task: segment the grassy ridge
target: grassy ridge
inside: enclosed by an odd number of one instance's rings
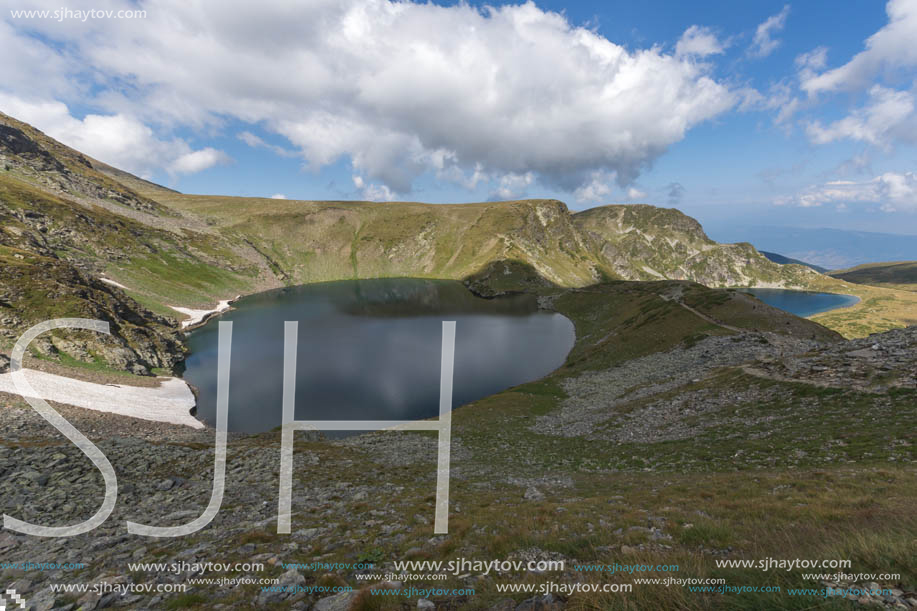
[[[917,261],[903,261],[901,262],[879,263],[865,264],[848,269],[831,272],[831,276],[847,282],[870,285],[899,290],[917,291]]]

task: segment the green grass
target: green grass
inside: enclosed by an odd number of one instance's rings
[[[917,261],[903,261],[901,262],[877,263],[866,264],[843,270],[834,271],[830,273],[831,276],[845,281],[857,284],[863,284],[901,290],[917,291]]]
[[[208,603],[208,597],[202,594],[194,593],[184,593],[169,598],[164,604],[164,608],[171,611],[182,609],[186,609],[200,607]]]

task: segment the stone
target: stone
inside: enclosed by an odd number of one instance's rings
[[[313,611],[349,611],[352,602],[357,596],[357,592],[353,591],[344,592],[318,600],[313,608]]]
[[[564,605],[550,594],[542,596],[538,596],[525,600],[516,607],[515,611],[562,611]]]
[[[545,497],[543,493],[533,486],[529,486],[526,490],[524,494],[524,499],[531,501],[542,501]]]
[[[424,610],[431,610],[436,608],[436,604],[427,599],[423,598],[419,598],[417,602],[417,608]]]

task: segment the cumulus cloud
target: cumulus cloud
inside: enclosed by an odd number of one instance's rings
[[[518,193],[529,175],[546,185],[571,191],[591,183],[594,171],[608,171],[624,187],[694,126],[727,111],[735,102],[733,93],[709,74],[709,66],[657,47],[632,51],[533,3],[480,8],[462,2],[451,6],[384,0],[352,0],[293,3],[285,1],[148,0],[144,20],[91,20],[77,28],[42,20],[26,24],[72,65],[65,86],[93,80],[91,102],[116,115],[136,117],[148,125],[218,127],[229,117],[260,126],[289,140],[312,169],[347,158],[368,189],[373,184],[381,197],[409,191],[422,173],[488,180],[497,192]],[[682,40],[682,50],[697,55],[712,54],[720,44],[699,29]],[[14,51],[4,64],[23,62],[23,72],[40,61]],[[128,7],[127,1],[109,0],[111,8]],[[263,146],[254,139],[239,135],[252,146]]]
[[[773,37],[773,35],[783,30],[791,6],[785,5],[779,13],[770,17],[757,26],[752,43],[748,50],[748,54],[753,57],[761,58],[769,56],[775,50],[780,46],[780,40]]]
[[[390,201],[394,200],[395,194],[386,186],[368,182],[361,176],[355,174],[352,178],[354,185],[357,189],[362,199],[366,201]]]
[[[122,114],[104,115],[90,114],[81,119],[73,117],[65,104],[54,101],[30,101],[0,92],[0,109],[10,115],[33,125],[65,144],[101,161],[145,177],[150,177],[155,170],[165,168],[174,174],[187,174],[194,173],[228,160],[226,154],[209,147],[195,151],[184,140],[178,139],[165,140],[157,137],[152,129],[133,117]]]
[[[885,7],[890,22],[865,41],[865,49],[856,55],[847,63],[837,68],[818,74],[814,72],[808,74],[801,86],[810,94],[827,91],[846,90],[856,90],[869,86],[878,74],[891,70],[917,66],[917,46],[914,39],[917,28],[917,0],[890,0]]]
[[[899,173],[888,172],[864,182],[846,181],[833,181],[811,187],[796,195],[778,198],[775,203],[779,205],[795,205],[801,207],[816,207],[828,204],[844,207],[848,204],[874,204],[885,212],[908,211],[917,211],[917,176],[912,172]]]
[[[691,25],[683,34],[676,45],[676,56],[683,56],[691,55],[701,57],[717,54],[722,54],[725,49],[724,44],[719,41],[716,36],[709,28],[695,25]]]
[[[633,200],[637,200],[645,198],[647,195],[647,193],[636,188],[632,187],[628,189],[627,194],[628,199]]]
[[[283,200],[287,199],[287,195],[280,193],[276,193],[271,196],[271,199],[278,199]]]
[[[232,160],[226,154],[210,147],[187,153],[179,157],[171,163],[168,167],[169,172],[175,174],[194,174],[219,164],[226,164]]]
[[[914,113],[915,107],[915,98],[912,92],[892,90],[875,84],[869,91],[869,102],[842,119],[824,126],[816,121],[808,124],[806,132],[813,143],[822,144],[845,139],[854,140],[885,148],[897,141],[917,142],[917,117]]]
[[[503,175],[500,179],[496,189],[491,193],[490,198],[505,200],[522,198],[527,195],[528,189],[535,181],[535,175],[531,172],[527,172],[523,174],[509,173]]]
[[[597,171],[592,173],[588,182],[575,189],[574,196],[579,203],[595,203],[607,198],[613,190],[612,183],[615,177],[607,172]]]

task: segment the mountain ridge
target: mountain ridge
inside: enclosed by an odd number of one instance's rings
[[[710,239],[696,220],[675,209],[641,205],[607,205],[573,213],[561,200],[542,199],[456,204],[428,204],[413,202],[303,201],[181,194],[88,157],[21,122],[0,112],[0,260],[31,257],[37,262],[34,270],[11,277],[12,264],[0,271],[0,296],[16,297],[5,306],[13,314],[0,330],[0,343],[8,344],[29,325],[52,316],[75,316],[91,312],[116,321],[119,310],[148,313],[150,335],[114,335],[133,356],[115,359],[120,367],[139,372],[172,367],[184,357],[171,336],[178,328],[176,307],[210,309],[215,302],[282,286],[348,279],[396,277],[442,278],[471,282],[482,293],[524,289],[528,286],[583,287],[611,280],[642,281],[674,280],[694,282],[710,287],[765,287],[811,289],[830,284],[846,286],[802,266],[774,264],[747,243],[720,244]],[[72,299],[56,302],[45,287],[52,282],[72,288],[76,277],[104,283],[106,293],[117,294],[117,308],[90,290],[71,290]],[[85,350],[108,362],[105,345],[91,344]],[[499,291],[484,285],[494,282],[500,268]]]

